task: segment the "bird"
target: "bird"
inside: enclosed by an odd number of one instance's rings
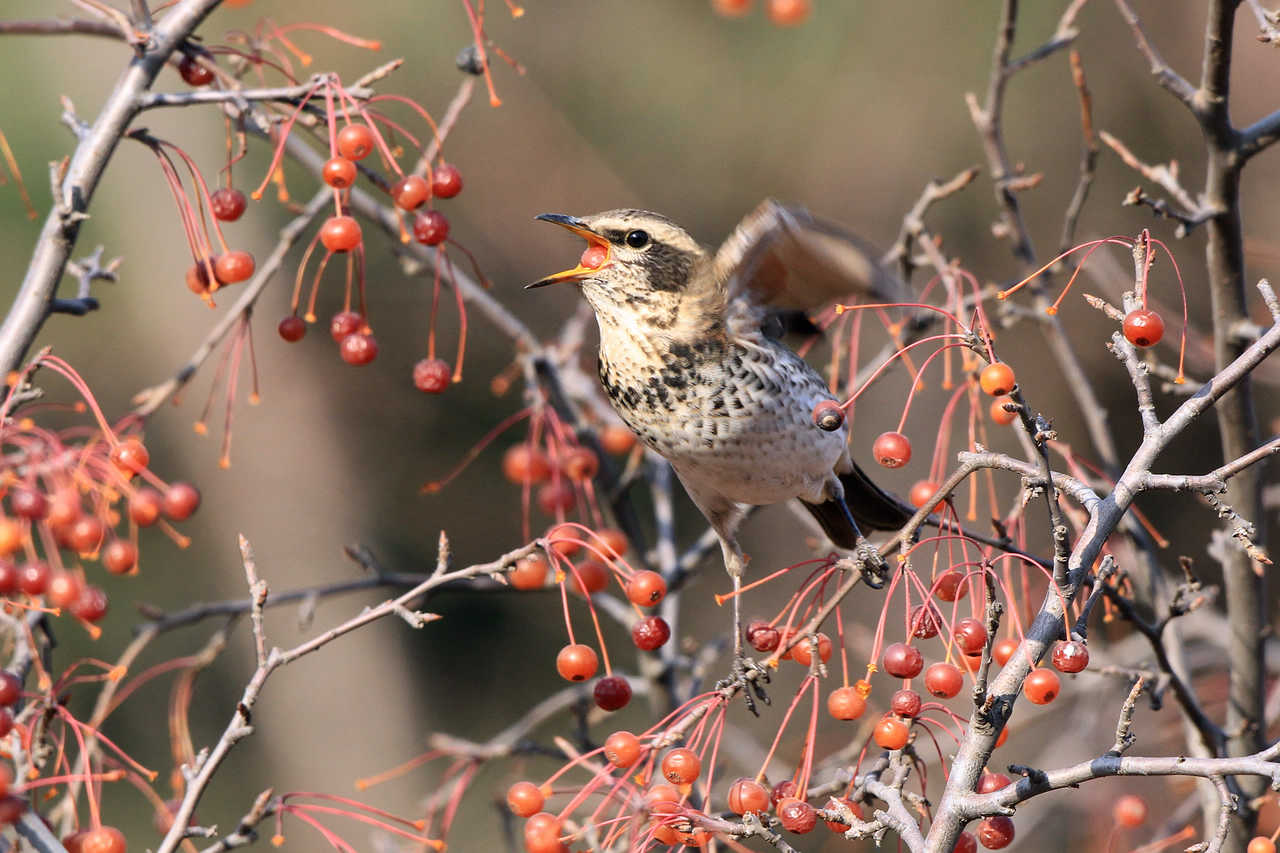
[[[903,301],[904,286],[876,262],[874,250],[855,235],[800,208],[768,199],[745,217],[716,250],[705,247],[667,216],[645,210],[619,209],[580,217],[551,213],[536,216],[584,238],[588,245],[577,266],[530,283],[526,289],[573,282],[594,311],[599,327],[598,378],[614,410],[644,445],[667,459],[689,496],[719,538],[724,564],[737,592],[747,565],[737,532],[749,508],[800,499],[833,543],[884,569],[878,553],[867,545],[861,529],[892,530],[902,527],[915,511],[879,486],[851,459],[848,422],[816,424],[814,412],[819,404],[836,401],[823,378],[778,336],[780,312],[809,312],[839,299],[862,297],[884,302]],[[741,659],[740,610],[735,594],[735,650]]]

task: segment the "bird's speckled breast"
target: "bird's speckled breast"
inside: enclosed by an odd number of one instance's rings
[[[757,342],[710,336],[691,342],[654,347],[652,337],[642,343],[629,335],[611,335],[602,342],[598,377],[617,412],[646,445],[670,460],[683,479],[716,482],[719,491],[732,500],[750,504],[771,504],[799,495],[817,499],[845,445],[846,431],[824,432],[812,423],[813,406],[831,397],[818,373],[789,349],[763,337]]]

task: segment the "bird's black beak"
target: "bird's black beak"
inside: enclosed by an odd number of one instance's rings
[[[585,239],[590,245],[578,265],[525,286],[525,290],[567,281],[576,281],[595,274],[609,262],[610,244],[608,240],[595,232],[583,221],[573,216],[551,213],[544,213],[535,217],[536,220],[545,221],[559,225]]]

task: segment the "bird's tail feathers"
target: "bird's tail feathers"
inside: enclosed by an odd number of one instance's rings
[[[903,526],[914,514],[913,509],[874,483],[856,464],[852,472],[839,476],[844,490],[844,501],[833,499],[820,504],[804,503],[834,545],[843,549],[850,550],[856,547],[860,530],[895,530]]]

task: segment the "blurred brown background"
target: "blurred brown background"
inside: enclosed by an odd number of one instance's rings
[[[576,306],[571,289],[523,293],[518,285],[568,265],[579,248],[532,216],[636,205],[662,211],[712,243],[766,195],[802,203],[887,247],[927,180],[984,162],[962,95],[984,90],[998,4],[817,1],[811,21],[795,30],[772,27],[760,12],[737,22],[716,17],[705,0],[532,0],[516,22],[491,0],[488,33],[528,70],[523,77],[496,61],[499,110],[476,97],[445,147],[466,178],[465,192],[442,206],[508,306],[540,332],[551,334]],[[487,383],[511,358],[510,344],[474,314],[466,382],[432,398],[411,388],[409,370],[424,350],[429,285],[405,277],[371,238],[370,309],[383,354],[360,370],[343,364],[320,327],[292,347],[275,336],[296,258],[266,293],[254,318],[264,402],[254,408],[237,401],[232,468],[217,468],[219,416],[203,440],[190,430],[210,386],[212,362],[191,384],[180,406],[161,409],[146,431],[156,471],[198,483],[205,497],[187,552],[148,532],[140,577],[107,583],[115,605],[104,637],[91,647],[68,625],[61,655],[115,658],[129,636],[135,598],[165,608],[244,594],[235,533],[251,539],[263,574],[277,591],[353,575],[339,547],[363,541],[390,567],[411,571],[429,565],[439,530],[448,530],[459,562],[483,561],[518,543],[518,494],[497,473],[502,440],[441,495],[419,497],[418,486],[450,469],[472,442],[519,405],[516,393],[495,400]],[[435,729],[485,739],[558,684],[551,662],[563,632],[553,598],[504,594],[442,597],[431,606],[447,618],[416,634],[394,620],[361,632],[274,676],[256,716],[257,734],[238,748],[199,812],[228,830],[262,787],[350,793],[352,781],[414,755]],[[104,309],[84,318],[54,317],[41,338],[81,370],[110,416],[123,414],[133,393],[170,376],[217,318],[181,282],[189,258],[171,200],[150,152],[126,143],[118,149],[81,235],[77,257],[101,243],[124,259],[120,284],[96,287]],[[382,87],[441,111],[459,82],[453,56],[472,38],[459,2],[300,3],[256,0],[244,8],[218,10],[200,31],[209,44],[260,19],[322,22],[384,43],[377,56],[304,32],[295,37],[327,68],[353,78],[393,56],[407,61]],[[0,52],[0,119],[43,217],[49,202],[46,164],[73,149],[57,101],[65,93],[90,121],[128,58],[122,45],[99,39],[7,37]],[[1098,0],[1084,10],[1078,44],[1094,95],[1095,121],[1151,162],[1176,158],[1193,193],[1203,177],[1198,133],[1188,115],[1152,83],[1114,6]],[[1009,87],[1005,126],[1010,153],[1044,182],[1020,198],[1039,252],[1048,261],[1076,178],[1081,141],[1075,95],[1064,52],[1018,76]],[[1151,230],[1173,244],[1189,287],[1193,322],[1204,310],[1201,235],[1174,244],[1170,225],[1118,202],[1140,179],[1104,150],[1080,237]],[[1021,277],[1006,245],[989,231],[996,209],[986,175],[931,215],[933,229],[984,281]],[[1159,783],[1108,782],[1077,795],[1050,796],[1019,810],[1020,849],[1099,849],[1068,802],[1097,812],[1123,789],[1162,797]],[[1112,329],[1076,297],[1062,312],[1110,410],[1120,449],[1137,444],[1131,389],[1103,344]],[[219,664],[200,680],[192,723],[198,747],[220,733],[252,665],[247,626],[241,626]],[[1248,167],[1244,199],[1252,278],[1275,274],[1280,216],[1273,198],[1280,159],[1270,151]],[[1026,328],[1001,343],[1033,400],[1081,451],[1088,445],[1056,373]],[[1240,13],[1233,117],[1241,126],[1275,108],[1280,54],[1254,41],[1253,18]],[[1190,78],[1198,73],[1203,2],[1148,0],[1136,4],[1164,57]],[[113,719],[113,732],[144,764],[167,772],[164,681],[138,694]],[[1011,760],[1057,766],[1106,748],[1114,718],[1030,731]],[[214,110],[148,113],[141,123],[190,151],[210,178],[222,164],[223,121]],[[499,830],[491,803],[518,774],[496,767],[480,775],[450,840],[455,850],[490,850]],[[1212,514],[1167,497],[1142,502],[1174,546],[1214,571],[1203,550]],[[0,188],[5,302],[21,279],[38,225],[27,221],[12,187]],[[795,520],[773,508],[750,522],[743,540],[756,568],[795,561]],[[230,241],[263,257],[287,217],[268,197],[226,230]],[[1165,470],[1204,472],[1219,463],[1213,425],[1205,422],[1163,460]],[[145,803],[119,785],[106,791],[106,810],[128,829],[136,850],[154,842]],[[438,778],[428,769],[372,792],[373,801],[409,813]],[[892,427],[906,390],[899,375],[859,415],[864,437]],[[1063,3],[1024,4],[1016,55],[1050,37]],[[934,382],[913,411],[907,432],[930,444],[941,397]],[[148,653],[155,660],[197,649],[213,626],[173,633]],[[10,0],[7,18],[77,14],[71,3]],[[1067,687],[1098,696],[1088,704],[1118,708],[1120,685],[1084,676]],[[235,173],[246,192],[262,178],[269,152],[259,140]],[[684,604],[704,611],[724,583],[715,565]],[[323,601],[315,625],[330,625],[359,609],[360,599]],[[300,639],[293,612],[280,611],[268,623],[277,645]],[[923,475],[927,453],[917,450],[918,463],[885,481],[902,490]],[[292,849],[321,849],[321,840],[296,823],[286,831]],[[1143,713],[1153,748],[1160,728],[1173,732],[1173,712]],[[322,296],[321,317],[339,309],[340,285],[331,278]],[[1155,287],[1166,303],[1178,298],[1166,264]],[[308,198],[313,182],[287,165],[294,194]],[[1278,414],[1271,383],[1260,394],[1266,423]],[[364,829],[347,824],[347,836],[359,849],[374,849]],[[442,335],[447,353],[456,327],[446,307]],[[683,503],[685,533],[700,530],[699,518]],[[815,833],[803,849],[841,848]],[[727,626],[727,612],[685,626]],[[623,718],[639,724],[645,708],[638,702]],[[158,88],[187,88],[169,71]]]

